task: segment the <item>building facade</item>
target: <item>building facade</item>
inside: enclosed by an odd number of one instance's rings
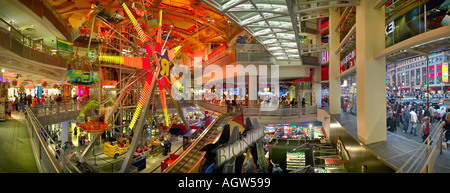
[[[386,80],[388,89],[399,95],[416,95],[420,94],[427,89],[427,86],[432,94],[449,94],[450,90],[450,84],[448,80],[448,64],[450,60],[450,54],[449,51],[433,53],[428,56],[428,65],[425,56],[419,56],[396,62],[387,65],[387,75]],[[429,84],[427,85],[427,64],[429,77],[428,75]],[[447,78],[445,78],[446,74],[442,72],[447,72]]]

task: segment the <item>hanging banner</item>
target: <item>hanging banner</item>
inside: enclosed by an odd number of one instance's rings
[[[70,55],[72,53],[73,49],[73,43],[71,42],[65,41],[61,39],[57,38],[56,37],[57,43],[57,48],[60,53],[61,54],[66,55]]]
[[[356,65],[356,49],[353,49],[352,51],[345,56],[343,60],[341,60],[340,65],[340,71],[341,73]]]
[[[442,82],[447,83],[448,81],[448,64],[447,62],[443,62],[442,65]]]
[[[321,55],[320,63],[323,64],[328,63],[329,61],[329,51],[323,51],[325,52],[321,52],[320,56]]]

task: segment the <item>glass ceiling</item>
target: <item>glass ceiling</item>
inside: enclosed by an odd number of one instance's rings
[[[352,2],[349,3],[341,1],[327,1],[317,0],[313,1],[301,0],[294,1],[290,0],[200,0],[204,3],[215,9],[239,25],[261,43],[273,56],[276,60],[300,60],[301,54],[324,51],[328,49],[327,45],[323,46],[319,45],[303,44],[300,42],[299,31],[299,23],[298,19],[306,20],[307,19],[316,19],[322,17],[327,17],[328,8],[353,5]]]

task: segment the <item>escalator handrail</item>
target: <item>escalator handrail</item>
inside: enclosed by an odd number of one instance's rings
[[[206,134],[219,119],[222,120],[225,116],[226,115],[219,117],[214,120],[210,124],[194,142],[176,159],[178,160],[175,160],[173,164],[172,164],[167,168],[163,171],[166,173],[171,170],[174,166],[178,164],[183,157],[198,143],[199,139],[200,139],[206,135]]]
[[[205,138],[206,132],[207,134],[210,129],[214,128],[214,126],[217,122],[221,123],[225,118],[229,116],[230,115],[223,115],[213,120],[208,127],[202,133],[182,154],[177,158],[173,164],[172,164],[165,170],[163,171],[166,173],[172,169],[173,169],[174,166],[178,165],[181,160],[187,155],[187,153],[191,151],[204,136]],[[187,162],[183,163],[183,164],[183,167]],[[188,160],[189,161],[192,157],[192,155]],[[179,171],[179,170],[180,169],[176,170]]]
[[[185,164],[189,162],[192,158],[201,148],[198,148],[186,161],[186,162],[182,164],[180,168],[177,168],[179,169],[175,172],[177,172],[182,168],[183,168]],[[207,142],[207,141],[205,140],[201,145],[202,148]],[[209,138],[215,133],[210,133],[212,134],[209,134],[208,138]],[[198,138],[196,141],[199,140]],[[216,138],[217,140],[217,135]]]

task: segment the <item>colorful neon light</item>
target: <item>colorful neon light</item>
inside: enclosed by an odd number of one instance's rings
[[[149,74],[146,79],[144,85],[144,87],[141,93],[136,109],[133,115],[132,119],[130,123],[129,128],[132,129],[138,118],[142,109],[147,98],[147,95],[150,90],[150,86],[153,78],[153,75],[150,71]]]
[[[447,83],[449,78],[448,77],[448,64],[447,62],[443,62],[442,65],[442,82]]]
[[[165,121],[164,122],[166,127],[169,127],[170,125],[168,117],[166,101],[164,85],[164,83],[163,79],[159,79],[158,82],[159,92],[163,109]]]

